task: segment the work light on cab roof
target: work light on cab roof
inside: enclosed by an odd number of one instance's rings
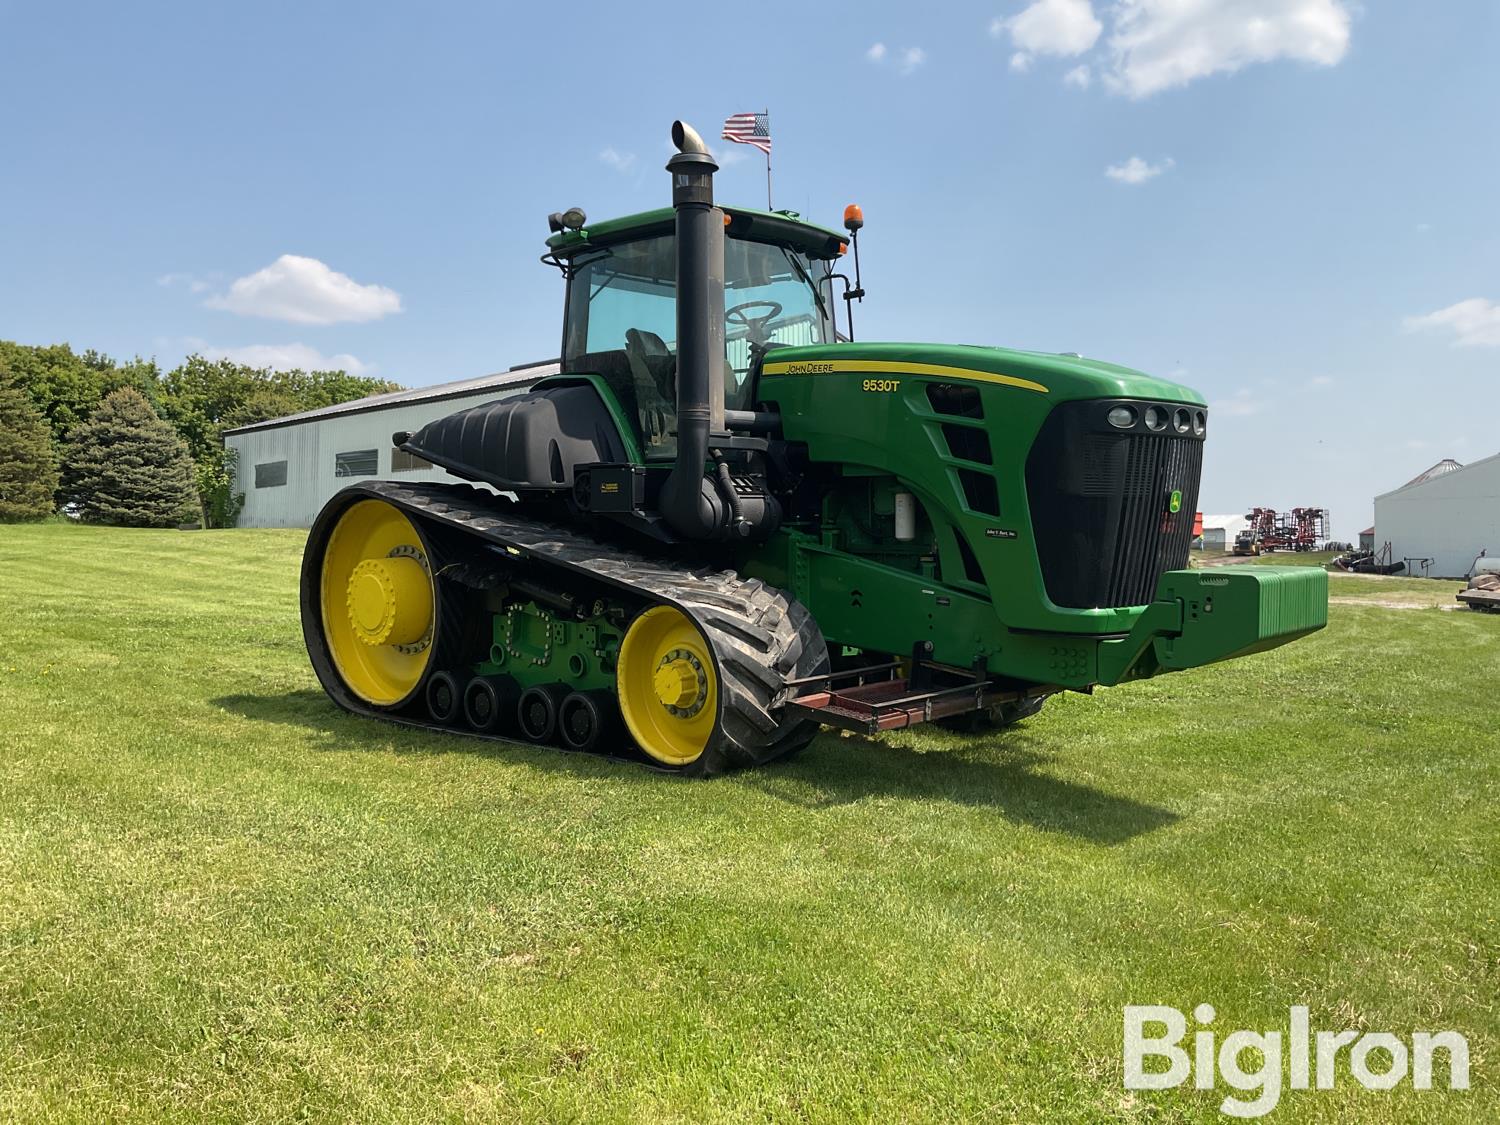
[[[575,206],[562,212],[555,212],[548,216],[549,229],[554,232],[560,232],[566,230],[581,230],[588,221],[584,210]]]
[[[1048,696],[1172,672],[1272,648],[1324,626],[1327,576],[1318,568],[1187,567],[1206,432],[1206,403],[1191,389],[1120,366],[1070,355],[948,344],[855,341],[852,308],[864,296],[857,253],[864,212],[851,203],[838,231],[789,213],[719,204],[714,196],[717,164],[694,129],[673,125],[669,207],[590,224],[579,207],[549,215],[545,260],[564,278],[560,370],[524,394],[471,408],[392,437],[395,445],[469,484],[357,483],[334,496],[313,527],[303,564],[303,627],[313,666],[331,698],[354,713],[477,736],[524,739],[700,775],[762,763],[806,745],[821,724],[871,733],[932,721],[986,731],[1033,716]],[[844,250],[853,249],[854,279],[840,271]]]

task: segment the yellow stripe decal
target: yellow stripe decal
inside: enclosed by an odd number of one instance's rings
[[[826,362],[809,361],[771,363],[764,366],[763,375],[806,375],[852,373],[902,374],[932,376],[995,383],[1046,394],[1049,389],[1040,383],[1018,377],[971,369],[923,363],[874,360],[834,360]]]

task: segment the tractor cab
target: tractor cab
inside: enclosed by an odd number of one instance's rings
[[[608,383],[633,427],[647,461],[675,457],[677,420],[677,261],[672,211],[662,210],[556,234],[548,242],[547,261],[560,267],[567,281],[562,352],[562,372],[597,374]],[[724,318],[718,332],[724,356],[724,408],[735,412],[753,408],[760,356],[778,346],[832,343],[835,336],[827,277],[843,246],[841,236],[786,214],[724,209],[722,277]]]

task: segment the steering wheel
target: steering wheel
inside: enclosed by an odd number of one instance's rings
[[[783,312],[782,304],[770,300],[747,301],[727,309],[725,315],[727,323],[734,326],[744,327],[753,343],[762,344],[766,343],[768,334],[767,330],[768,324]],[[749,316],[748,311],[753,309],[765,309],[770,310],[761,316]]]

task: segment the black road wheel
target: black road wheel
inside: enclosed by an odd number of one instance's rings
[[[463,693],[463,708],[465,717],[470,726],[481,732],[494,733],[502,729],[508,721],[518,693],[513,681],[509,677],[489,676],[476,676],[470,680]]]
[[[574,692],[564,698],[558,710],[558,735],[563,745],[572,750],[581,751],[592,751],[598,748],[604,737],[614,729],[613,715],[615,708],[612,698],[604,692]]]
[[[564,690],[555,685],[530,687],[521,694],[516,710],[517,720],[522,735],[528,740],[538,743],[551,743],[557,731],[559,702]]]
[[[446,671],[439,671],[432,674],[426,686],[426,701],[429,714],[434,721],[446,725],[454,722],[460,714],[462,695],[458,682],[452,674]]]

